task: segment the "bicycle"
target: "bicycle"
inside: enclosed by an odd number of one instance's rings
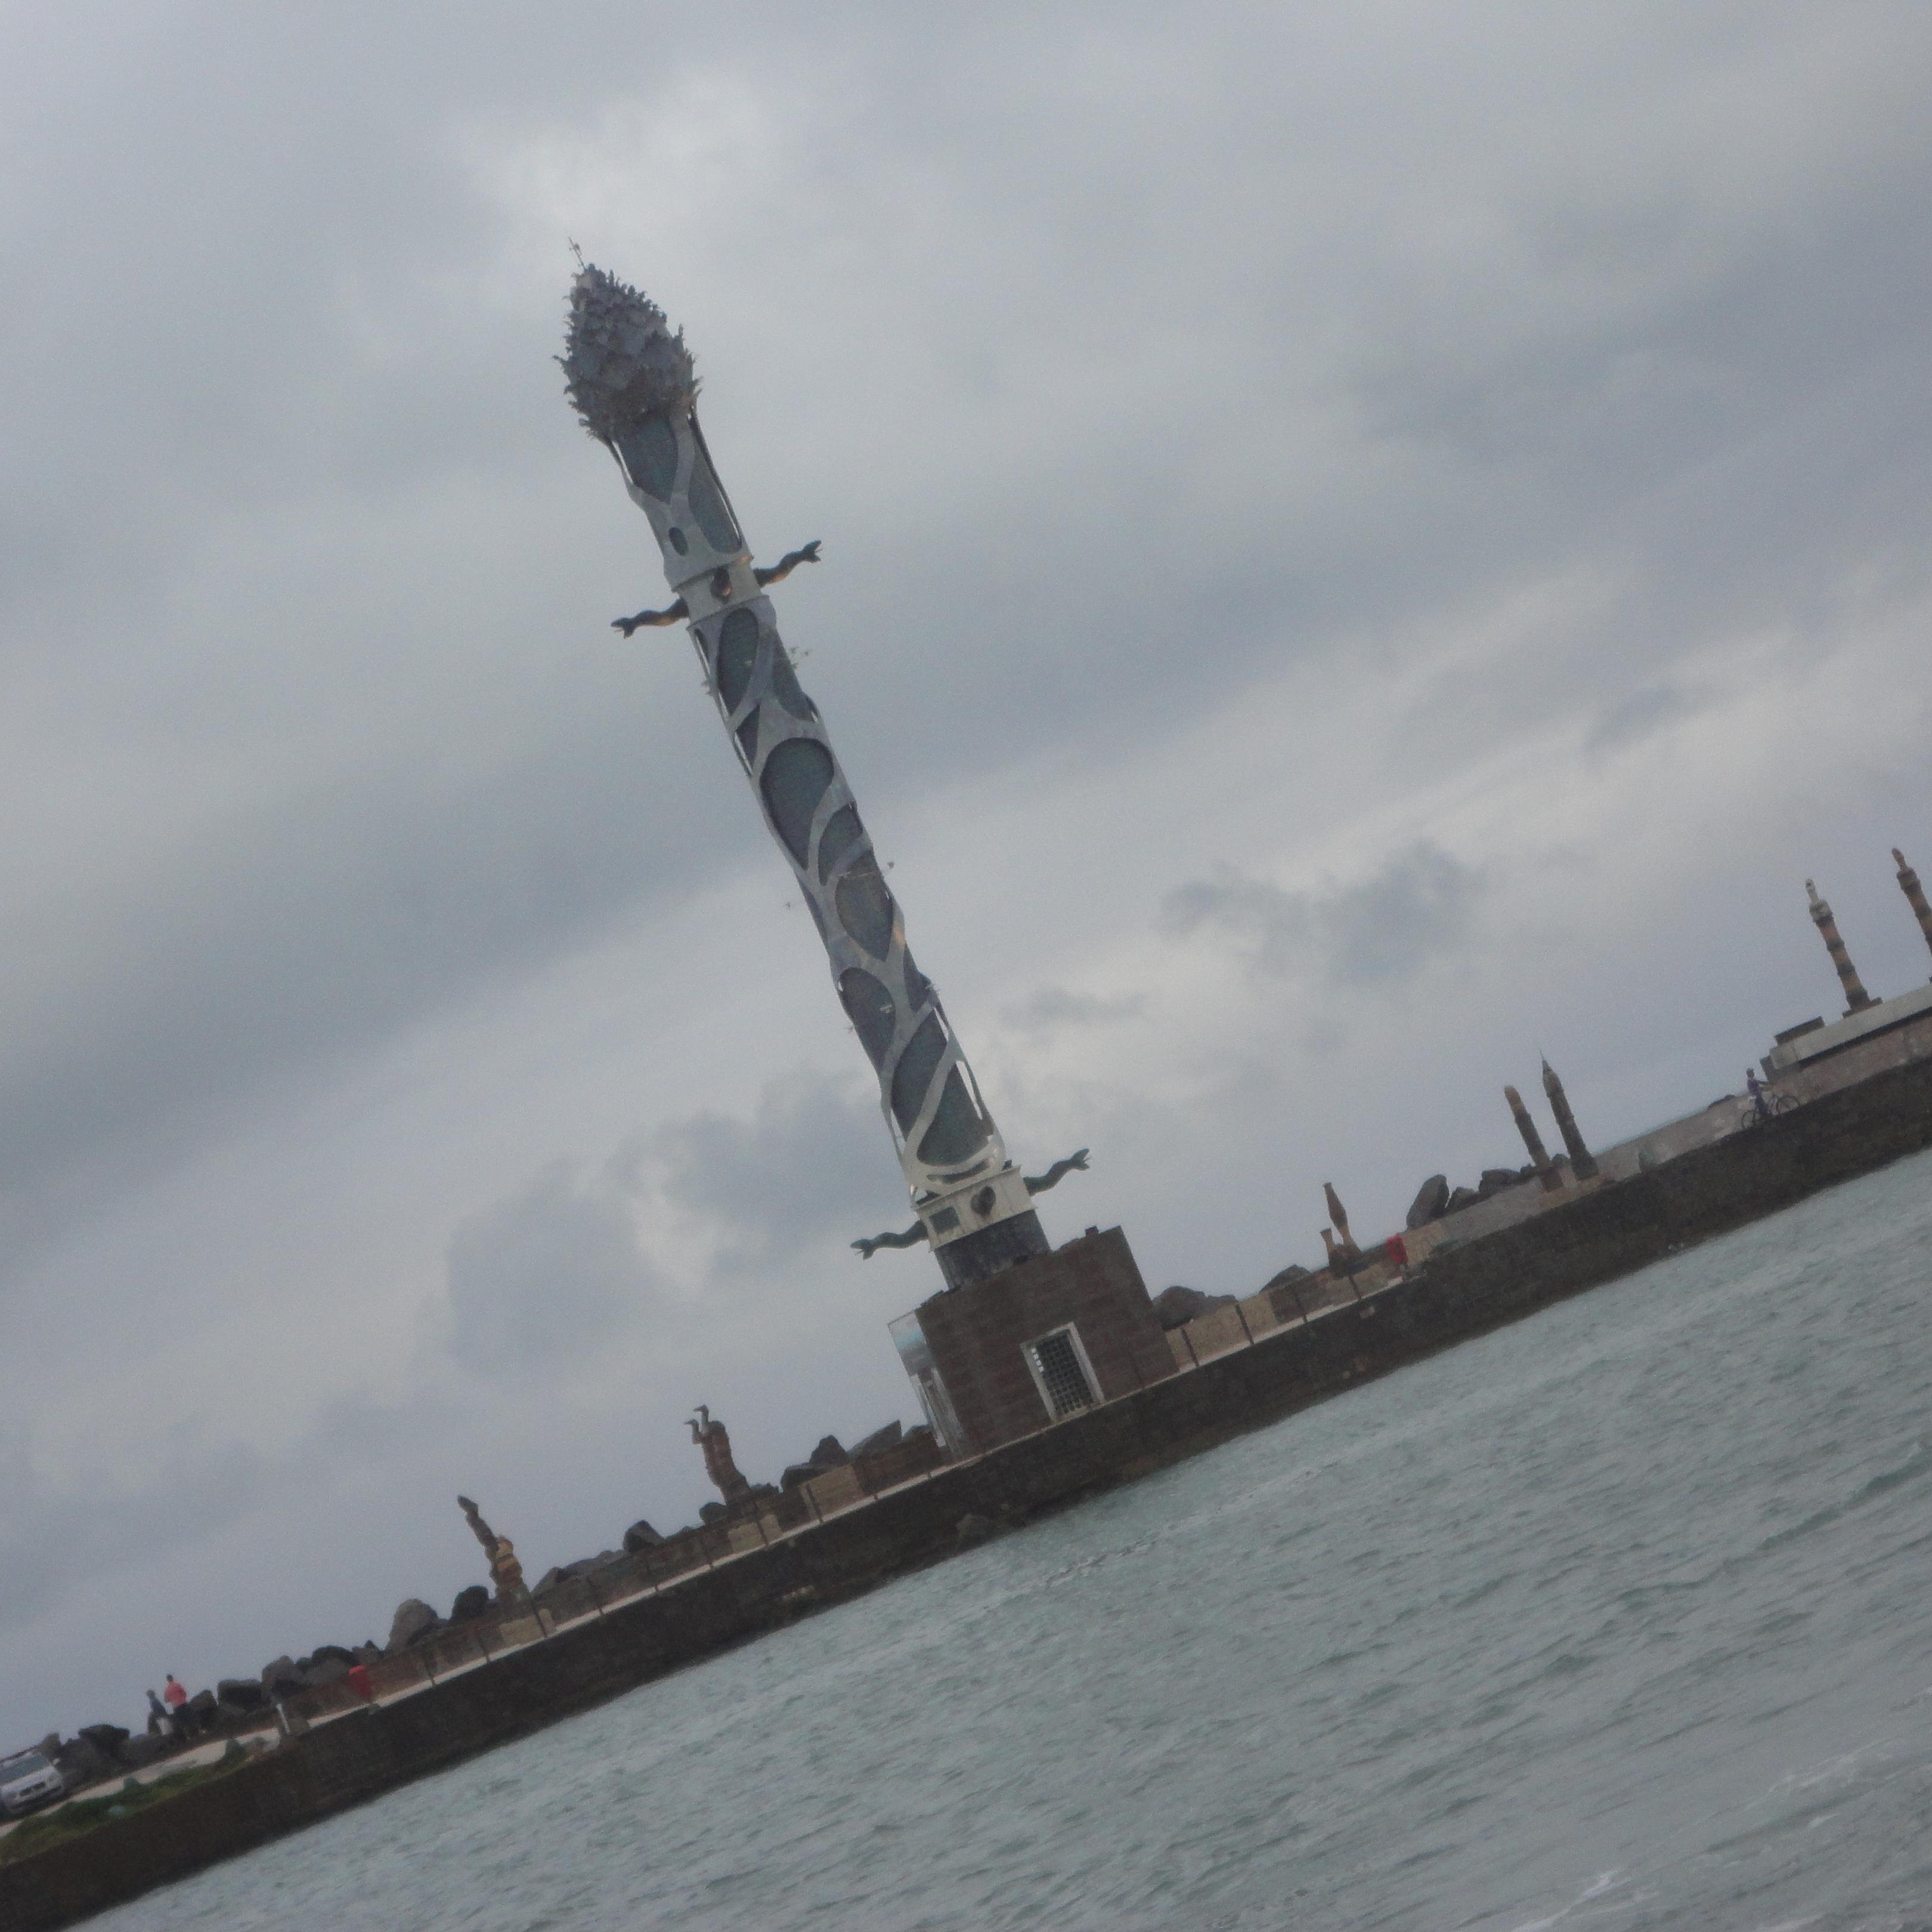
[[[1774,1086],[1762,1085],[1748,1073],[1748,1090],[1744,1100],[1738,1127],[1748,1127],[1792,1112],[1802,1104],[1796,1096]]]

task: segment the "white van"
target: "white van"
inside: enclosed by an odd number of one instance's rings
[[[62,1772],[38,1750],[28,1750],[0,1760],[0,1808],[10,1815],[19,1816],[64,1794],[65,1780]]]

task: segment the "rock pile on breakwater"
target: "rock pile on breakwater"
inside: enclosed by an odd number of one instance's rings
[[[820,1475],[894,1446],[911,1436],[932,1433],[928,1426],[922,1424],[908,1431],[896,1420],[860,1440],[848,1450],[842,1445],[835,1435],[824,1436],[806,1460],[787,1466],[781,1479],[781,1492],[789,1492]]]
[[[353,1648],[326,1644],[299,1660],[284,1654],[269,1662],[256,1676],[224,1678],[190,1696],[174,1716],[172,1731],[151,1717],[144,1730],[135,1732],[106,1722],[82,1725],[70,1738],[52,1732],[34,1747],[62,1771],[69,1792],[144,1768],[198,1742],[259,1727],[274,1704],[301,1692],[336,1682],[356,1663],[377,1660],[384,1652],[372,1642]]]
[[[790,1492],[818,1476],[909,1440],[932,1436],[929,1426],[922,1424],[908,1430],[896,1420],[846,1448],[835,1434],[824,1436],[805,1460],[787,1466],[778,1485],[754,1484],[748,1499],[761,1502]],[[392,1658],[425,1644],[460,1624],[482,1618],[492,1607],[489,1591],[477,1584],[459,1593],[446,1618],[422,1598],[406,1598],[398,1606],[381,1655]],[[553,1567],[529,1588],[531,1600],[539,1606],[568,1582],[616,1569],[628,1558],[664,1544],[687,1530],[662,1534],[647,1520],[640,1519],[626,1529],[618,1547]],[[698,1512],[701,1526],[724,1522],[731,1514],[722,1501],[704,1503]]]
[[[1234,1306],[1237,1298],[1230,1294],[1208,1294],[1180,1284],[1172,1285],[1152,1299],[1156,1317],[1163,1330],[1179,1329],[1199,1316],[1222,1307]]]
[[[1432,1174],[1422,1185],[1408,1210],[1405,1223],[1409,1230],[1415,1230],[1491,1197],[1495,1194],[1538,1178],[1538,1168],[1532,1164],[1513,1169],[1492,1168],[1482,1170],[1475,1187],[1451,1184],[1444,1174]],[[1568,1170],[1568,1156],[1558,1154],[1551,1162],[1553,1169]]]
[[[394,1609],[386,1642],[349,1646],[326,1643],[304,1656],[278,1655],[254,1676],[226,1678],[192,1695],[176,1714],[172,1732],[151,1717],[141,1732],[103,1722],[82,1725],[70,1738],[52,1732],[34,1746],[61,1769],[70,1792],[138,1771],[206,1739],[254,1731],[273,1723],[274,1707],[303,1693],[338,1683],[356,1664],[372,1665],[417,1649],[456,1627],[482,1620],[494,1606],[488,1587],[472,1583],[458,1592],[446,1616],[421,1597],[406,1598]],[[846,1448],[834,1434],[824,1436],[805,1460],[786,1467],[780,1487],[755,1484],[751,1494],[760,1500],[789,1492],[817,1477],[898,1445],[932,1438],[928,1424],[907,1428],[896,1420]],[[529,1589],[531,1600],[538,1605],[574,1579],[591,1576],[694,1531],[662,1533],[642,1518],[625,1530],[618,1547],[551,1568]],[[716,1502],[704,1504],[698,1514],[706,1526],[726,1519],[725,1505]]]

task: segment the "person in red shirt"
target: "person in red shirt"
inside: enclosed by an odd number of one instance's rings
[[[176,1737],[184,1738],[188,1733],[188,1723],[184,1710],[188,1696],[184,1687],[171,1672],[167,1676],[163,1695],[171,1729]]]

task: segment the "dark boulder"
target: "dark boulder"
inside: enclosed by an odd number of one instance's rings
[[[308,1679],[291,1658],[285,1655],[274,1659],[264,1666],[260,1676],[262,1688],[271,1700],[294,1696],[308,1686]]]
[[[1477,1192],[1484,1198],[1519,1184],[1522,1177],[1516,1170],[1493,1168],[1484,1170],[1480,1176]]]
[[[394,1654],[411,1646],[439,1624],[440,1620],[432,1606],[419,1599],[406,1599],[399,1604],[394,1616],[387,1643],[384,1647],[386,1654]]]
[[[257,1679],[227,1679],[218,1681],[214,1691],[218,1703],[225,1709],[236,1712],[256,1711],[263,1708],[267,1701],[262,1684]]]
[[[627,1528],[622,1538],[622,1546],[625,1552],[634,1555],[661,1545],[665,1540],[648,1520],[640,1519]]]
[[[218,1709],[215,1692],[211,1690],[204,1689],[192,1695],[179,1708],[176,1714],[191,1731],[206,1729],[214,1721]]]
[[[782,1491],[788,1493],[826,1472],[820,1466],[812,1461],[788,1466],[782,1474],[781,1482]]]
[[[125,1750],[130,1740],[130,1733],[122,1727],[106,1724],[97,1724],[80,1726],[77,1736],[92,1745],[112,1763],[119,1764],[126,1762]]]
[[[1157,1319],[1164,1330],[1180,1328],[1205,1310],[1206,1298],[1198,1291],[1178,1284],[1168,1286],[1153,1299],[1152,1305]]]
[[[1476,1191],[1464,1186],[1457,1186],[1449,1196],[1445,1208],[1445,1214],[1453,1214],[1475,1204],[1482,1198]]]
[[[50,1755],[65,1780],[70,1792],[118,1774],[122,1768],[116,1760],[83,1736],[60,1742]]]
[[[166,1750],[166,1742],[160,1737],[138,1733],[129,1737],[122,1750],[122,1762],[129,1769],[139,1769],[158,1760]]]
[[[1200,1316],[1233,1304],[1235,1298],[1227,1294],[1209,1294],[1178,1284],[1169,1286],[1154,1298],[1152,1305],[1157,1319],[1163,1330],[1178,1329]]]
[[[701,1505],[699,1514],[701,1523],[707,1526],[719,1523],[724,1520],[728,1514],[725,1504],[722,1501],[710,1501]]]
[[[864,1438],[853,1448],[850,1453],[853,1460],[875,1454],[898,1445],[903,1437],[902,1425],[895,1420]]]
[[[1292,1264],[1270,1279],[1262,1291],[1267,1297],[1276,1322],[1284,1323],[1306,1318],[1310,1302],[1302,1293],[1302,1284],[1312,1280],[1311,1271],[1300,1264]]]
[[[300,1667],[300,1676],[304,1688],[316,1688],[338,1682],[346,1676],[354,1660],[352,1653],[343,1654],[338,1647],[329,1646],[326,1654],[319,1651],[312,1660],[304,1662]]]
[[[812,1453],[810,1460],[824,1469],[844,1464],[850,1459],[849,1454],[835,1436],[829,1435],[820,1441]]]
[[[596,1570],[608,1567],[618,1560],[616,1552],[605,1551],[594,1557],[578,1559],[547,1571],[532,1590],[532,1596],[546,1594],[565,1583],[587,1576]]]
[[[300,1667],[307,1671],[328,1662],[339,1662],[345,1669],[358,1660],[356,1650],[342,1646],[326,1644],[318,1646],[311,1654],[300,1660]]]
[[[1417,1229],[1441,1217],[1446,1210],[1451,1192],[1445,1174],[1432,1174],[1422,1185],[1408,1211],[1406,1224],[1409,1229]]]
[[[489,1589],[482,1585],[473,1584],[459,1592],[454,1601],[448,1621],[452,1624],[476,1620],[488,1613],[490,1600]]]

